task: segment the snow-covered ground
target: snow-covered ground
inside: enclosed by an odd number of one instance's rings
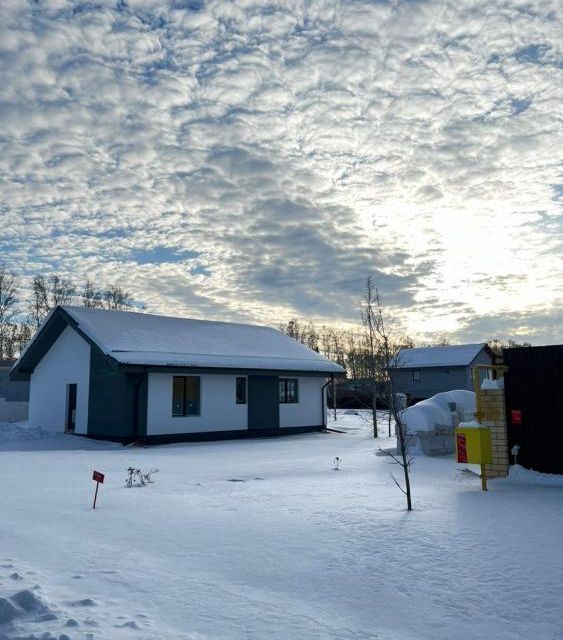
[[[406,513],[404,499],[389,474],[398,469],[376,450],[394,445],[394,438],[373,442],[368,425],[359,416],[341,414],[335,425],[345,433],[314,434],[268,439],[131,448],[69,436],[49,437],[43,432],[28,440],[22,427],[0,428],[0,639],[108,639],[277,640],[282,639],[354,640],[495,639],[563,640],[563,550],[563,481],[517,469],[509,480],[491,480],[488,494],[481,493],[478,478],[460,474],[454,458],[416,458],[412,474],[415,512]],[[160,469],[149,486],[129,489],[123,485],[128,466]],[[95,512],[91,506],[95,486],[91,479],[93,468],[107,474]],[[332,470],[335,456],[341,457],[340,471]],[[381,414],[382,432],[386,431],[385,416]]]

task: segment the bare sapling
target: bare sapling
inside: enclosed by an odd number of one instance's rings
[[[379,365],[379,374],[386,390],[385,395],[389,404],[389,410],[394,420],[398,446],[396,452],[389,450],[380,450],[386,455],[392,458],[394,462],[400,466],[403,472],[404,479],[402,484],[393,474],[393,480],[406,497],[408,511],[412,511],[412,504],[410,478],[410,470],[414,460],[409,451],[409,442],[407,430],[402,415],[404,407],[399,395],[395,391],[393,372],[400,365],[400,357],[401,341],[397,335],[390,327],[386,320],[381,298],[373,277],[371,275],[367,278],[364,294],[364,307],[362,313],[363,322],[373,334],[374,346],[376,346]],[[369,313],[369,319],[363,319]]]

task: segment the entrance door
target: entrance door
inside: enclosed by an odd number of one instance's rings
[[[248,430],[270,430],[279,428],[279,381],[277,376],[248,376]]]
[[[75,432],[76,412],[77,390],[77,383],[72,383],[67,385],[67,401],[66,405],[67,409],[66,413],[65,430],[69,432]]]

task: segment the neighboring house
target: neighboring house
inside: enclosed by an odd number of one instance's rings
[[[132,312],[122,312],[64,306],[55,308],[12,369],[11,379],[30,379],[30,424],[48,429],[66,431],[96,438],[127,442],[135,441],[164,442],[272,435],[319,430],[326,424],[326,378],[345,374],[342,368],[289,337],[267,327],[166,317]]]
[[[0,422],[16,422],[26,420],[28,415],[29,386],[29,382],[23,381],[16,382],[10,381],[9,374],[13,361],[4,360],[0,360]]]
[[[405,349],[401,349],[398,355],[396,367],[391,371],[396,392],[407,394],[409,403],[428,398],[440,392],[460,389],[473,390],[473,384],[471,374],[471,367],[477,364],[493,364],[493,353],[486,343],[473,344]]]

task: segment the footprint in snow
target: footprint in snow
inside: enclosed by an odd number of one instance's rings
[[[19,581],[23,580],[23,577],[19,574],[16,572],[13,573],[9,575],[10,578],[15,581]]]
[[[98,622],[90,618],[88,618],[84,620],[83,623],[84,624],[91,627],[99,627]]]
[[[67,603],[67,604],[72,607],[90,607],[97,606],[96,602],[90,598],[86,598],[81,600],[71,601]]]
[[[128,621],[122,624],[116,625],[114,626],[117,628],[124,628],[139,629],[139,628],[138,624],[134,621]]]

